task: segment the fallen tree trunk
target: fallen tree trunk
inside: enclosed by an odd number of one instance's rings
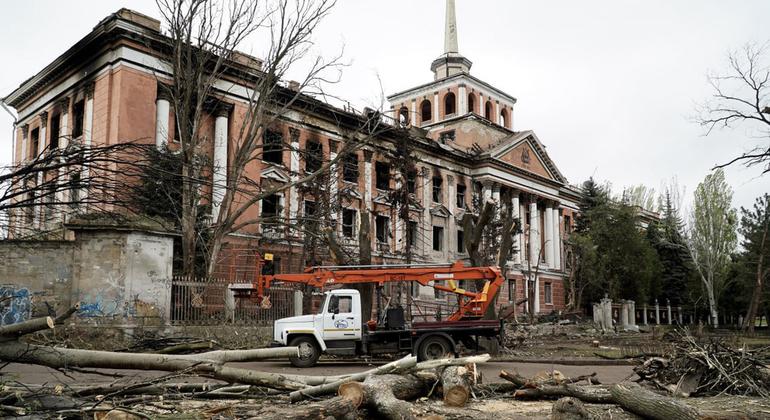
[[[35,318],[17,323],[0,327],[0,340],[14,340],[22,335],[49,329],[53,329],[55,324],[53,318],[49,317],[43,317],[39,318]]]
[[[473,364],[468,366],[450,366],[441,370],[440,375],[442,386],[443,400],[446,405],[456,407],[464,407],[471,395],[471,386],[475,381],[476,370]]]
[[[564,397],[572,397],[577,398],[585,402],[600,404],[614,403],[615,401],[609,390],[606,386],[583,386],[567,384],[561,385],[543,385],[530,388],[526,388],[520,389],[514,392],[514,398],[523,399],[541,399],[545,398],[552,399],[556,399]]]
[[[316,397],[337,392],[340,385],[347,382],[357,382],[364,381],[368,376],[385,374],[399,371],[411,368],[417,365],[417,358],[414,356],[408,356],[403,358],[364,372],[362,372],[347,376],[341,378],[330,382],[307,388],[298,390],[290,393],[290,402],[297,402],[309,397]]]
[[[11,362],[36,364],[59,369],[71,367],[146,370],[174,372],[187,370],[191,373],[207,375],[225,381],[285,390],[296,390],[325,381],[326,377],[309,377],[297,375],[284,375],[224,366],[224,361],[243,361],[282,355],[296,354],[297,347],[273,349],[264,349],[270,351],[250,350],[237,351],[233,356],[227,355],[227,351],[205,353],[201,355],[168,355],[137,353],[122,353],[41,346],[16,342],[0,343],[0,359]],[[193,356],[211,357],[204,355],[215,353],[214,360],[198,359]]]
[[[638,386],[629,387],[623,384],[617,384],[610,387],[610,392],[614,402],[626,410],[647,418],[662,420],[674,419],[691,420],[696,420],[702,417],[702,414],[696,409],[672,398],[659,395]]]

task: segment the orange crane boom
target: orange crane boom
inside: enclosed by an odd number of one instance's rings
[[[448,317],[448,321],[468,320],[482,318],[491,302],[491,298],[496,295],[504,280],[498,267],[467,267],[460,261],[450,264],[387,265],[353,266],[325,266],[311,267],[299,274],[261,275],[261,259],[258,259],[257,275],[252,284],[239,284],[229,286],[239,298],[256,297],[261,303],[265,297],[265,291],[275,282],[283,282],[303,284],[321,289],[335,285],[345,285],[367,283],[373,283],[379,287],[390,282],[415,282],[428,287],[458,295],[458,310]],[[460,281],[485,281],[482,291],[476,292],[460,288]]]

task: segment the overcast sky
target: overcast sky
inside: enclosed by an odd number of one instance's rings
[[[718,132],[704,138],[702,129],[691,121],[695,105],[710,95],[706,74],[725,70],[727,52],[750,42],[764,43],[770,41],[770,0],[723,1],[719,0],[565,1],[456,0],[460,52],[474,62],[470,73],[518,98],[514,119],[515,130],[533,129],[547,148],[548,153],[571,183],[578,184],[590,176],[611,182],[616,189],[640,183],[659,190],[662,183],[674,177],[687,189],[687,199],[712,166],[751,148],[748,127]],[[357,107],[379,103],[381,81],[385,95],[433,80],[429,65],[443,50],[444,0],[397,0],[381,1],[341,0],[315,35],[322,52],[332,54],[344,45],[345,59],[352,64],[344,70],[342,82],[329,89]],[[0,10],[0,97],[5,96],[89,32],[101,19],[123,6],[158,17],[153,0],[121,1],[5,1]],[[735,191],[734,206],[749,206],[760,193],[770,191],[770,175],[759,177],[760,169],[728,168],[727,177]],[[3,111],[0,115],[0,164],[10,162],[12,118]],[[244,49],[258,55],[260,45],[246,45]]]

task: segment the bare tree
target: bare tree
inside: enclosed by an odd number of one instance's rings
[[[39,153],[27,160],[0,168],[0,225],[7,235],[16,238],[61,238],[64,233],[62,223],[69,217],[90,212],[93,217],[125,218],[131,214],[133,205],[132,180],[136,180],[147,168],[148,163],[143,157],[150,146],[132,142],[99,146],[95,145],[85,146],[71,140],[63,147],[47,147]]]
[[[724,75],[709,75],[709,83],[713,90],[712,97],[698,108],[699,115],[695,120],[710,133],[716,128],[725,128],[743,125],[755,131],[755,136],[758,144],[750,150],[724,163],[718,165],[714,168],[722,168],[739,162],[749,167],[757,165],[763,166],[763,174],[770,171],[770,58],[768,54],[769,44],[760,45],[747,44],[739,51],[733,52],[728,55],[729,68]]]

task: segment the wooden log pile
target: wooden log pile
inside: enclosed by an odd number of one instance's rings
[[[766,360],[746,351],[739,351],[715,344],[702,345],[694,340],[683,341],[677,354],[670,358],[652,358],[636,369],[643,383],[655,384],[656,392],[633,383],[602,385],[595,372],[570,378],[557,371],[545,372],[526,378],[511,370],[502,370],[499,375],[506,383],[483,384],[478,367],[491,359],[486,355],[417,362],[416,357],[408,356],[363,372],[333,376],[313,376],[264,372],[227,365],[232,362],[244,362],[273,358],[286,358],[297,353],[297,347],[243,350],[211,350],[212,345],[174,347],[185,343],[159,342],[150,352],[138,353],[96,351],[30,344],[22,340],[26,334],[53,329],[77,309],[73,308],[57,318],[39,318],[0,328],[0,357],[4,362],[35,364],[70,372],[113,375],[119,379],[109,384],[76,384],[65,387],[52,386],[5,385],[0,391],[0,414],[16,416],[45,413],[45,417],[68,417],[76,414],[99,418],[142,418],[147,416],[132,409],[139,403],[167,409],[174,409],[174,402],[192,399],[245,401],[237,406],[246,413],[233,414],[232,407],[215,410],[202,417],[223,416],[226,411],[230,417],[251,416],[267,419],[301,418],[306,419],[353,418],[414,419],[435,415],[439,418],[499,418],[472,407],[471,401],[502,395],[517,400],[553,400],[553,419],[602,418],[602,411],[593,405],[612,404],[644,418],[669,419],[731,418],[735,413],[706,413],[679,397],[718,388],[741,394],[765,395],[769,382],[762,379],[767,369]],[[126,383],[119,372],[124,370],[152,370],[166,373],[139,377]],[[218,381],[214,382],[190,381],[191,377]],[[185,354],[171,354],[195,350],[204,352]],[[675,382],[679,391],[669,388]]]

